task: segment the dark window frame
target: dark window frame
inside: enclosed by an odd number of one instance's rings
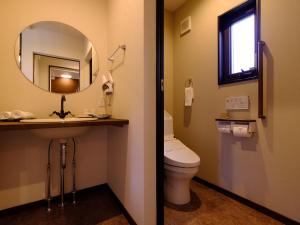
[[[258,21],[260,21],[258,17],[256,0],[249,0],[244,3],[219,16],[218,19],[218,84],[220,85],[251,80],[258,78],[257,64],[258,66],[257,55],[257,43],[259,39],[259,25]],[[237,73],[231,74],[231,51],[230,28],[234,23],[243,19],[253,14],[255,15],[255,66],[253,69]]]

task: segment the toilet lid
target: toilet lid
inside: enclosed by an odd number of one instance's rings
[[[187,147],[180,141],[179,140],[174,138],[173,140],[165,141],[164,144],[164,163],[168,164],[172,166],[183,167],[196,167],[200,165],[200,158],[197,154]]]

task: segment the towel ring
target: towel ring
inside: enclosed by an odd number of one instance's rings
[[[187,79],[185,82],[185,87],[193,87],[193,83],[192,79]]]

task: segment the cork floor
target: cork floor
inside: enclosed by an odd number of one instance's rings
[[[164,224],[167,225],[268,225],[280,225],[283,224],[259,212],[240,203],[217,192],[193,181],[191,185],[191,203],[180,207],[175,206],[166,202],[165,203],[165,215]]]
[[[128,221],[127,220],[124,215],[121,215],[114,217],[110,219],[104,221],[96,225],[129,225]]]

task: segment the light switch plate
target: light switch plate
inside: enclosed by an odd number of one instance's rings
[[[233,96],[226,98],[225,103],[225,109],[228,110],[248,110],[249,108],[249,96]]]

